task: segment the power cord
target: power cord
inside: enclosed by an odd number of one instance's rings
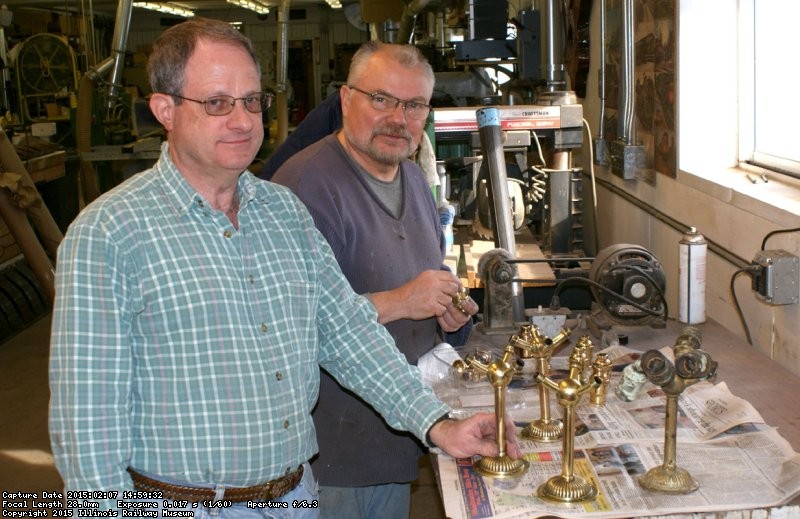
[[[738,276],[745,273],[752,275],[754,273],[759,273],[762,269],[762,267],[758,265],[749,265],[749,266],[741,268],[735,271],[730,280],[730,292],[732,296],[735,309],[745,331],[747,342],[752,346],[753,344],[748,325],[739,303],[735,288],[735,281]]]
[[[761,250],[766,250],[766,243],[768,239],[774,235],[784,233],[796,232],[800,231],[800,228],[792,228],[790,229],[785,229],[775,230],[770,232],[766,234],[762,241]]]
[[[599,240],[598,217],[597,192],[596,185],[596,180],[594,166],[594,157],[593,142],[591,128],[585,117],[582,121],[588,135],[589,161],[590,176],[592,188],[593,208],[593,224],[594,244],[595,250],[600,250]]]

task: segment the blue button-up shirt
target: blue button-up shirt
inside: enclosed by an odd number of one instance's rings
[[[354,294],[303,204],[285,187],[261,181],[245,171],[238,180],[238,229],[185,181],[170,159],[165,145],[157,165],[135,176],[89,205],[74,221],[59,248],[51,340],[50,384],[51,388],[50,428],[53,453],[67,490],[123,490],[133,488],[126,467],[197,483],[248,486],[276,478],[309,459],[318,449],[310,413],[318,397],[320,365],[369,401],[392,426],[408,430],[423,439],[429,425],[448,410],[422,383],[415,368],[404,362],[368,300]]]

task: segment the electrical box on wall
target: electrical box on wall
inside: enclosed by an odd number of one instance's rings
[[[752,264],[761,267],[760,271],[752,277],[752,287],[758,297],[770,304],[779,305],[796,304],[800,299],[800,258],[784,250],[763,250],[757,252]]]

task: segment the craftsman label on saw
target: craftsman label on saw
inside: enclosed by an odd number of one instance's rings
[[[556,129],[561,127],[561,106],[520,105],[520,106],[499,107],[501,129],[506,130],[533,129]],[[476,114],[477,107],[471,108],[438,108],[434,111],[435,125],[435,130],[443,132],[470,131],[478,131],[478,125]]]

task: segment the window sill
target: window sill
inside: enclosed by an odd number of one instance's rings
[[[796,227],[800,216],[800,180],[754,167],[740,168],[736,167],[705,170],[699,173],[680,170],[676,181],[757,216],[768,220],[782,227]]]

